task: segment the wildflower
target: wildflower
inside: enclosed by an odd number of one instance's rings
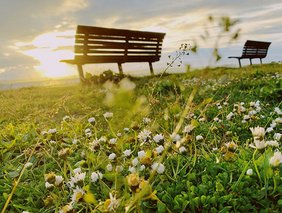
[[[63,177],[61,176],[57,176],[56,174],[55,181],[55,186],[59,186],[62,185],[63,179]]]
[[[117,133],[117,137],[121,137],[123,135],[121,133]]]
[[[112,193],[109,193],[110,199],[108,199],[106,200],[104,206],[105,204],[105,208],[108,210],[106,211],[114,211],[118,208],[119,204],[119,200],[116,199],[116,195],[113,196]]]
[[[264,140],[260,141],[258,140],[256,140],[254,141],[255,145],[251,144],[250,147],[258,149],[263,149],[267,146]]]
[[[54,183],[56,178],[56,176],[54,172],[49,172],[51,173],[45,174],[45,181],[50,183]]]
[[[53,129],[49,129],[48,132],[50,134],[55,134],[57,131],[55,128]]]
[[[63,121],[69,121],[71,119],[70,116],[66,115],[68,116],[64,116],[63,119]]]
[[[96,120],[94,117],[90,117],[88,120],[89,123],[94,124],[95,124]]]
[[[142,171],[146,168],[145,165],[141,165],[139,170]]]
[[[151,136],[151,132],[145,129],[138,134],[138,139],[141,141],[145,142],[149,141],[149,140]]]
[[[129,174],[126,178],[127,182],[130,187],[133,186],[138,186],[140,181],[140,179],[138,175],[139,174],[133,173],[131,174]]]
[[[199,122],[204,122],[206,119],[204,117],[200,117],[202,118],[199,118]]]
[[[104,118],[109,119],[107,118],[112,118],[113,117],[113,113],[111,112],[107,112],[103,114]]]
[[[116,154],[114,153],[112,153],[108,156],[109,160],[114,160],[116,158]]]
[[[81,188],[78,187],[78,186],[73,190],[73,194],[71,199],[73,203],[78,202],[82,199],[84,194],[85,194],[85,191]]]
[[[196,127],[194,125],[190,124],[186,126],[185,125],[183,132],[184,133],[188,134]]]
[[[30,162],[27,162],[24,166],[24,168],[28,168],[32,166],[34,164]]]
[[[278,115],[282,115],[282,111],[279,109],[281,108],[275,107],[274,110]]]
[[[276,123],[281,124],[282,124],[282,118],[280,117],[278,118],[276,118],[275,121]]]
[[[43,131],[42,130],[41,135],[45,135],[49,133],[47,131]]]
[[[142,150],[138,152],[138,158],[142,158],[145,157],[146,154],[144,150]]]
[[[49,143],[52,144],[56,144],[56,141],[52,140],[50,140]]]
[[[196,138],[197,141],[203,140],[203,136],[199,135],[197,135]]]
[[[274,130],[273,127],[269,127],[266,129],[266,133],[272,132]]]
[[[106,168],[108,171],[112,171],[113,167],[112,164],[108,164],[106,167]]]
[[[132,151],[130,150],[132,149],[128,149],[124,151],[123,154],[127,157],[129,157],[130,156]]]
[[[156,148],[156,152],[159,154],[163,152],[164,151],[164,147],[161,145]]]
[[[258,127],[258,126],[254,128],[250,128],[250,129],[255,140],[263,140],[265,133],[265,129],[262,127]]]
[[[229,142],[225,144],[226,148],[230,151],[234,152],[238,146],[238,145],[233,142]]]
[[[104,136],[101,137],[101,139],[100,137],[98,141],[101,142],[106,142],[107,140],[108,139]]]
[[[144,119],[143,117],[143,121],[146,125],[147,124],[151,122],[151,119],[146,117]]]
[[[244,115],[243,118],[245,120],[249,120],[250,119],[250,115]]]
[[[273,137],[274,137],[274,139],[278,141],[282,138],[282,134],[278,133],[275,133]]]
[[[77,168],[72,171],[74,172],[72,173],[77,174],[82,172],[81,168]]]
[[[84,173],[77,173],[73,176],[71,178],[72,185],[79,183],[84,181],[86,175],[85,171]]]
[[[153,139],[156,143],[158,143],[164,141],[164,136],[162,134],[158,134],[154,136]]]
[[[174,134],[176,135],[170,135],[170,139],[171,138],[173,142],[176,142],[181,140],[181,136],[178,134]]]
[[[157,171],[158,174],[162,174],[165,170],[165,166],[161,163],[157,163],[155,162],[152,166],[151,168],[156,171]]]
[[[124,130],[123,128],[124,132],[129,132],[131,130],[128,128],[124,128]]]
[[[252,169],[248,169],[246,172],[247,175],[249,176],[253,175],[253,170]]]
[[[250,103],[250,107],[254,107],[255,106],[255,102],[250,102],[249,105]]]
[[[257,114],[257,111],[256,110],[252,110],[250,111],[249,111],[248,115],[251,116]]]
[[[132,173],[135,173],[136,171],[135,167],[133,167],[129,166],[128,171]]]
[[[54,184],[50,184],[49,182],[45,182],[45,187],[46,189],[50,189],[54,187]]]
[[[58,151],[58,156],[62,158],[63,160],[67,160],[66,159],[71,153],[71,149],[69,148],[65,148]]]
[[[96,172],[92,172],[91,175],[91,182],[95,182],[99,179],[102,179],[103,178],[103,174],[98,171]]]
[[[222,122],[220,121],[222,120],[217,117],[216,116],[213,120],[216,122]]]
[[[273,140],[269,141],[266,141],[266,145],[268,146],[279,147],[279,143],[277,141]]]
[[[73,209],[72,203],[66,205],[58,212],[61,213],[67,213],[72,211]]]
[[[226,117],[227,120],[231,120],[234,115],[233,111],[232,113],[231,111]]]
[[[113,138],[109,140],[109,143],[113,145],[117,143],[117,139],[115,138]]]
[[[182,153],[186,152],[187,149],[183,146],[182,145],[179,149],[179,152]]]
[[[24,211],[21,213],[29,213],[29,211]]]
[[[137,166],[138,162],[139,164],[138,158],[134,158],[132,161],[132,165],[135,166]]]
[[[72,144],[75,144],[73,145],[77,144],[78,140],[77,139],[73,139],[72,142]]]
[[[99,140],[95,140],[97,139],[93,140],[89,145],[91,146],[89,147],[91,151],[95,151],[97,147],[98,148],[100,145]]]
[[[279,166],[280,163],[282,163],[282,156],[281,152],[277,151],[279,152],[275,152],[273,156],[271,157],[269,162],[271,166],[275,167]]]

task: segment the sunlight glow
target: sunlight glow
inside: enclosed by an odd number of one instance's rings
[[[24,54],[32,57],[40,62],[40,64],[34,68],[38,71],[45,77],[55,78],[69,76],[75,74],[75,70],[70,66],[64,63],[59,62],[60,60],[65,59],[72,59],[74,56],[73,50],[69,49],[69,47],[73,47],[74,43],[74,31],[67,31],[63,32],[52,32],[43,34],[38,36],[30,43],[17,43],[16,46],[20,49],[25,47],[29,47],[31,46],[35,48],[31,48],[22,51]]]

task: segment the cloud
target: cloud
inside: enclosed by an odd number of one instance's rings
[[[96,26],[165,32],[166,35],[163,46],[163,53],[168,54],[177,48],[182,43],[188,43],[198,37],[203,32],[206,17],[211,14],[219,16],[225,15],[241,19],[238,27],[242,28],[242,35],[238,41],[228,48],[240,49],[244,43],[246,39],[265,40],[269,40],[276,43],[277,49],[273,49],[272,55],[277,56],[279,55],[277,51],[282,48],[282,32],[279,31],[282,27],[282,4],[276,0],[253,0],[239,0],[235,1],[217,0],[212,1],[202,0],[179,0],[175,1],[167,0],[92,0],[59,0],[37,1],[23,0],[8,0],[6,1],[0,1],[0,24],[1,28],[0,67],[1,72],[0,79],[16,76],[27,77],[29,72],[33,75],[37,66],[40,66],[38,59],[45,54],[45,58],[54,51],[58,52],[53,56],[57,59],[59,56],[59,51],[72,51],[73,47],[73,39],[72,35],[63,33],[75,30],[77,24],[92,25]],[[216,26],[209,26],[209,29],[216,30]],[[206,44],[205,48],[213,46],[211,44]],[[227,47],[224,42],[221,47]]]

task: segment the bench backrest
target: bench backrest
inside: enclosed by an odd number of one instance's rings
[[[76,33],[75,46],[75,60],[80,61],[83,63],[108,63],[141,62],[152,62],[160,60],[162,44],[165,33],[161,33],[129,30],[108,28],[95,27],[91,26],[84,26],[78,25]]]
[[[247,58],[265,58],[267,54],[268,49],[271,43],[272,42],[267,42],[257,41],[247,40],[245,44],[243,49],[242,58],[246,57]]]

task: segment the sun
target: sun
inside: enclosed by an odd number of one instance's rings
[[[60,60],[65,59],[70,59],[74,57],[73,52],[70,48],[74,43],[73,39],[74,31],[67,31],[63,32],[51,32],[40,35],[35,38],[32,42],[28,43],[21,43],[17,46],[24,47],[32,46],[33,48],[26,50],[21,51],[26,55],[30,56],[39,61],[39,65],[35,66],[36,71],[40,72],[43,77],[54,78],[64,77],[74,75],[75,71],[73,67],[64,63],[60,62]]]

